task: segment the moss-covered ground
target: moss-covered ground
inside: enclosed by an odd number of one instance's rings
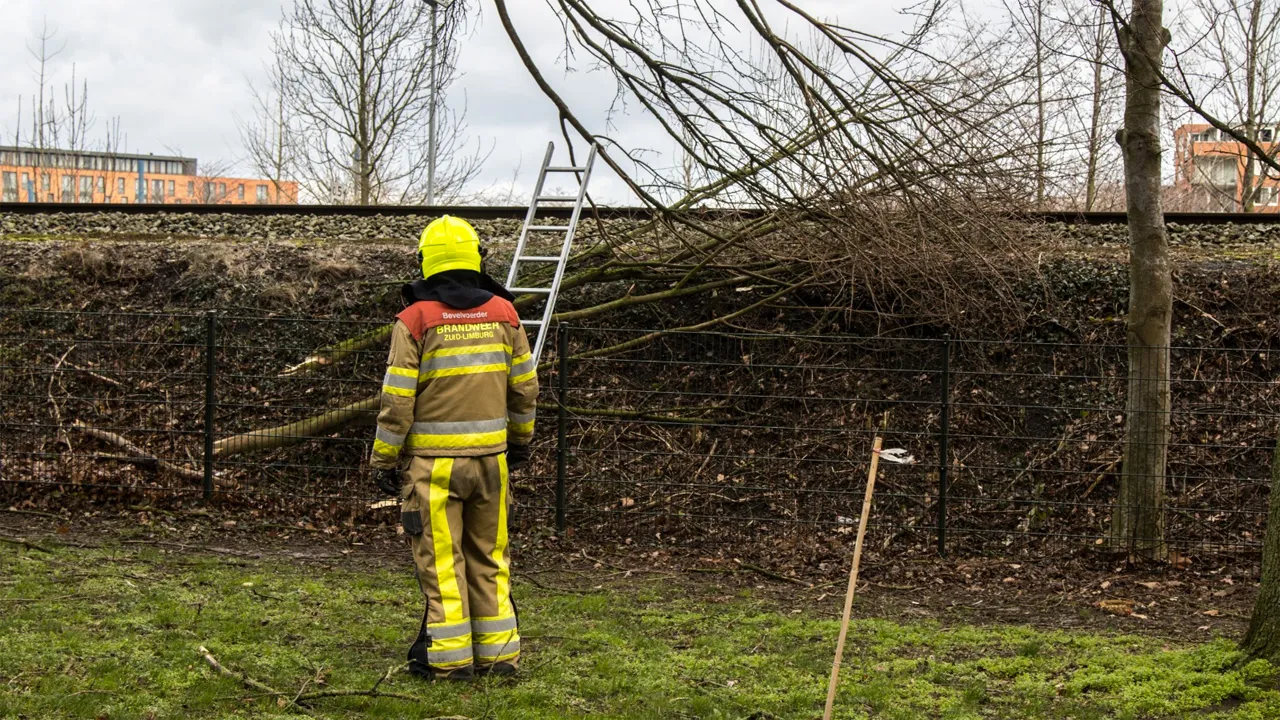
[[[418,718],[444,716],[479,718],[814,718],[820,716],[838,623],[830,619],[831,607],[781,612],[775,599],[745,589],[726,596],[692,590],[673,580],[578,591],[516,582],[527,655],[518,679],[432,685],[396,672],[378,690],[410,697],[322,697],[291,706],[297,694],[368,689],[400,662],[420,615],[415,583],[409,573],[361,566],[169,553],[155,547],[124,545],[114,550],[48,546],[45,550],[0,544],[0,718],[134,718],[227,717]],[[1147,637],[1040,630],[1019,626],[946,626],[927,621],[904,623],[864,618],[855,621],[841,679],[838,718],[1280,718],[1275,669],[1263,662],[1244,663],[1227,639],[1197,645]],[[225,666],[281,693],[276,696],[214,672],[198,651],[203,645]]]

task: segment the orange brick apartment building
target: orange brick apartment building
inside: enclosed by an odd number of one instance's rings
[[[1207,124],[1185,124],[1174,130],[1175,152],[1174,167],[1176,188],[1181,191],[1197,191],[1205,196],[1205,200],[1219,207],[1205,209],[1240,211],[1245,190],[1244,183],[1247,155],[1245,147],[1230,136]],[[1255,188],[1260,186],[1258,195],[1254,200],[1254,212],[1280,212],[1280,181],[1255,159],[1253,171]],[[1259,129],[1258,145],[1268,153],[1274,153],[1280,140],[1280,127],[1275,125]]]
[[[125,203],[260,204],[297,204],[298,188],[296,182],[201,176],[195,158],[55,150],[0,146],[0,202]]]

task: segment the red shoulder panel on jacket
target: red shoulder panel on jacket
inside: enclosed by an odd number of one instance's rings
[[[419,301],[410,306],[397,315],[397,319],[404,323],[416,340],[421,340],[427,330],[442,325],[460,325],[502,322],[518,328],[520,324],[518,315],[510,301],[495,296],[479,307],[468,309],[458,309],[437,301]]]

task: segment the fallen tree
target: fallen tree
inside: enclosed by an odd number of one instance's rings
[[[1025,149],[1010,141],[1008,103],[1001,92],[1018,74],[1001,60],[999,38],[970,34],[958,43],[944,31],[942,6],[925,5],[913,30],[901,38],[878,37],[818,19],[787,0],[775,4],[809,33],[807,39],[779,28],[757,0],[736,2],[742,28],[703,0],[682,0],[682,20],[673,23],[672,7],[653,1],[622,19],[585,0],[553,1],[563,24],[567,56],[584,53],[613,74],[619,98],[638,103],[659,125],[704,181],[694,188],[645,161],[647,149],[628,146],[589,127],[555,88],[525,46],[503,0],[492,6],[527,72],[557,111],[572,154],[571,134],[600,148],[599,156],[644,203],[658,210],[655,219],[623,233],[612,233],[600,222],[598,238],[574,255],[560,290],[567,297],[591,299],[553,317],[554,321],[586,322],[625,308],[648,307],[664,319],[663,306],[709,296],[730,288],[765,287],[766,297],[694,323],[658,323],[659,330],[589,353],[594,357],[632,352],[671,332],[729,326],[777,302],[821,309],[813,327],[820,331],[850,314],[874,313],[889,330],[897,317],[946,327],[1009,312],[1009,277],[1034,250],[1036,234],[1003,218],[1019,185],[1029,177]],[[257,429],[220,440],[214,450],[222,456],[287,446],[371,420],[378,399],[370,397],[282,426]],[[389,325],[315,351],[285,372],[292,375],[314,372],[386,343]],[[773,208],[771,215],[748,222],[709,222],[691,211],[707,202]],[[749,56],[732,49],[738,32],[747,32],[758,50]],[[527,311],[536,300],[522,296],[516,306]]]

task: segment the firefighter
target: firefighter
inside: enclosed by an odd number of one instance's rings
[[[423,278],[402,287],[406,307],[394,322],[371,462],[379,488],[403,499],[401,521],[410,544],[426,608],[419,633],[409,652],[410,670],[426,678],[464,680],[483,674],[506,675],[516,672],[520,648],[516,610],[511,591],[508,537],[509,469],[529,459],[538,383],[528,340],[512,303],[513,295],[483,272],[479,239],[472,225],[458,218],[443,215],[425,228],[418,243]]]

